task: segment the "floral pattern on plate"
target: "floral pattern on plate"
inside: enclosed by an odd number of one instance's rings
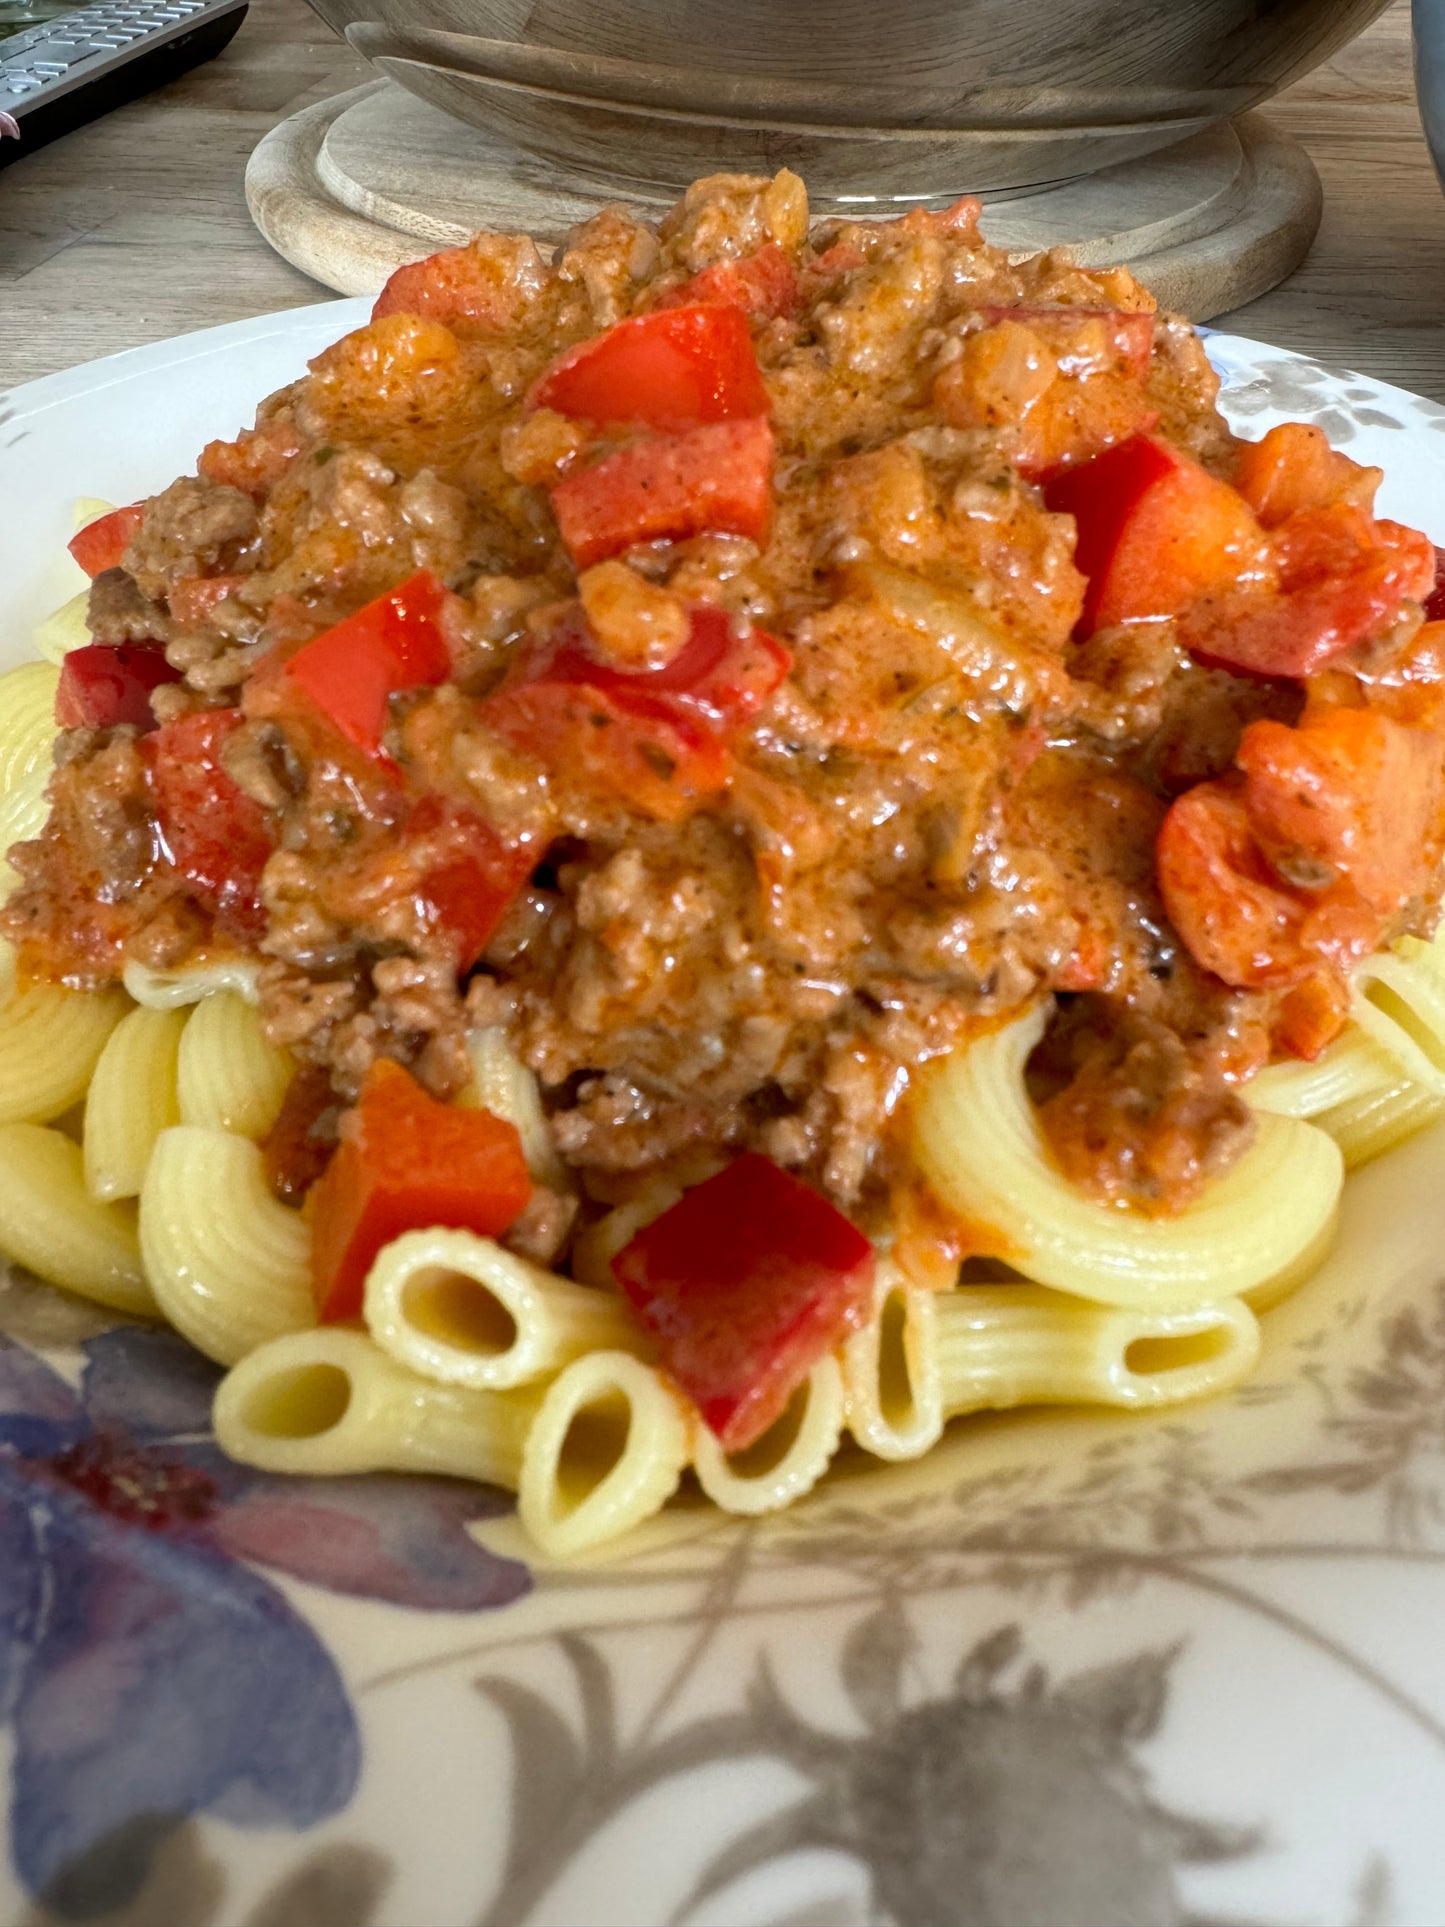
[[[416,1609],[473,1612],[508,1604],[529,1586],[524,1567],[490,1556],[465,1533],[466,1523],[498,1508],[480,1488],[390,1480],[287,1482],[230,1464],[210,1439],[209,1404],[218,1373],[172,1333],[118,1327],[87,1339],[78,1389],[29,1349],[0,1335],[0,1716],[13,1730],[11,1850],[19,1877],[64,1914],[84,1916],[128,1895],[147,1873],[151,1847],[185,1815],[208,1810],[243,1825],[312,1826],[350,1802],[361,1766],[356,1719],[335,1661],[307,1622],[254,1566],[264,1565],[333,1590]]]
[[[205,1434],[209,1369],[167,1336],[120,1327],[15,1280],[0,1298],[0,1678],[10,1749],[13,1882],[0,1871],[0,1918],[27,1927],[454,1927],[865,1927],[1426,1927],[1445,1918],[1438,1817],[1445,1791],[1445,1126],[1350,1179],[1339,1246],[1310,1286],[1270,1316],[1260,1374],[1236,1397],[1157,1420],[1039,1413],[968,1423],[918,1465],[878,1469],[855,1458],[795,1512],[761,1524],[730,1522],[684,1501],[603,1567],[533,1571],[511,1520],[486,1493],[399,1479],[287,1484],[225,1466]],[[0,570],[20,582],[75,493],[131,498],[362,313],[346,302],[191,338],[17,391],[0,411],[0,493],[22,517],[0,531]],[[1445,408],[1282,351],[1214,334],[1228,413],[1247,435],[1301,416],[1386,473],[1381,508],[1445,540]],[[21,594],[22,615],[60,597],[43,584]]]

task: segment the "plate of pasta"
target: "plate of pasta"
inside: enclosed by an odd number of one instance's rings
[[[1162,315],[1130,274],[990,249],[975,204],[811,227],[800,181],[705,179],[655,226],[608,208],[552,249],[492,234],[399,271],[375,302],[334,302],[113,357],[0,399],[0,884],[0,1702],[10,1774],[6,1918],[246,1927],[297,1919],[399,1927],[598,1922],[1427,1923],[1445,1907],[1433,1822],[1445,1784],[1445,1677],[1431,1632],[1445,1603],[1445,941],[1436,935],[1445,863],[1445,410],[1374,381]]]

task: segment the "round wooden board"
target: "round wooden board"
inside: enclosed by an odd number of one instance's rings
[[[304,110],[276,128],[254,151],[246,174],[247,200],[258,229],[285,259],[325,284],[347,294],[374,293],[396,267],[484,228],[526,231],[550,241],[595,209],[596,200],[571,191],[538,160],[453,118],[383,79]],[[986,202],[984,228],[989,240],[1019,252],[1066,244],[1083,265],[1128,264],[1167,307],[1201,321],[1252,299],[1283,279],[1304,257],[1318,225],[1322,200],[1318,175],[1301,146],[1253,112],[1156,153],[1053,188]]]

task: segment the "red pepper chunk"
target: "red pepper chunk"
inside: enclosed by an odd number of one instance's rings
[[[654,1335],[663,1367],[695,1405],[726,1451],[740,1451],[759,1438],[778,1417],[815,1363],[862,1323],[870,1301],[875,1267],[874,1248],[856,1227],[813,1189],[757,1153],[748,1153],[702,1184],[638,1233],[613,1261],[614,1273],[644,1326]]]
[[[157,726],[150,697],[155,688],[180,679],[181,673],[167,662],[162,646],[155,642],[114,646],[94,644],[69,651],[62,662],[55,700],[55,720],[60,727],[106,729],[127,723],[149,731]]]
[[[340,1147],[309,1195],[312,1218],[312,1274],[320,1318],[329,1322],[356,1318],[361,1312],[365,1279],[380,1249],[406,1231],[436,1227],[467,1230],[491,1238],[506,1230],[530,1199],[532,1187],[516,1126],[483,1110],[452,1107],[433,1099],[402,1066],[381,1058],[368,1071],[358,1104],[344,1123]]]
[[[504,688],[482,705],[482,717],[501,735],[563,777],[594,793],[615,797],[654,821],[676,821],[728,785],[733,763],[725,743],[677,702],[645,692],[545,675],[536,680]]]
[[[260,898],[260,876],[274,845],[269,813],[237,785],[223,767],[224,744],[245,720],[240,708],[196,712],[174,720],[142,739],[153,805],[167,855],[194,898],[214,915],[219,932],[240,942],[255,942],[265,933],[266,917]]]
[[[540,378],[529,397],[531,405],[597,424],[636,422],[667,430],[762,416],[770,406],[756,360],[746,316],[738,306],[698,304],[654,311],[622,322],[601,335],[566,352]]]
[[[1278,527],[1296,513],[1345,503],[1370,509],[1383,472],[1363,466],[1331,447],[1322,429],[1312,424],[1285,422],[1269,430],[1260,441],[1242,445],[1233,484],[1268,530]]]
[[[767,421],[761,419],[717,422],[674,435],[660,435],[630,444],[559,483],[550,497],[563,539],[579,571],[642,542],[681,539],[709,531],[735,533],[759,542],[765,540],[771,516],[771,480],[775,441]]]
[[[1254,834],[1237,778],[1202,782],[1176,799],[1165,816],[1156,847],[1157,878],[1169,919],[1189,952],[1201,966],[1235,988],[1285,989],[1305,983],[1322,965],[1337,974],[1378,945],[1381,919],[1346,882],[1312,893],[1290,887],[1269,867]]]
[[[700,304],[733,306],[748,314],[774,319],[792,314],[798,301],[798,275],[787,252],[775,242],[768,242],[748,256],[713,264],[697,273],[676,290],[663,305],[673,307]]]
[[[351,743],[373,757],[381,754],[390,697],[402,689],[443,683],[451,672],[451,657],[438,623],[446,591],[437,579],[424,569],[306,644],[284,664],[283,675],[307,696]]]
[[[509,844],[479,815],[455,803],[432,795],[421,798],[402,828],[398,849],[384,859],[393,874],[408,877],[411,899],[422,920],[431,923],[454,945],[459,973],[471,969],[537,864],[540,853],[533,843]]]
[[[624,671],[598,659],[582,621],[575,617],[518,663],[513,679],[482,705],[483,716],[497,731],[559,772],[590,788],[617,795],[655,820],[672,821],[727,784],[732,768],[727,742],[767,701],[785,678],[792,657],[782,644],[758,628],[739,634],[724,611],[707,604],[691,608],[689,638],[677,655],[659,670]]]
[[[1250,584],[1227,588],[1185,613],[1180,637],[1198,657],[1244,675],[1304,677],[1336,654],[1380,632],[1410,598],[1425,599],[1434,581],[1434,549],[1425,536],[1396,523],[1376,520],[1360,506],[1338,505],[1296,511],[1272,534],[1278,575],[1275,593]]]
[[[1434,582],[1424,603],[1425,616],[1428,622],[1445,621],[1445,550],[1436,547],[1434,551],[1435,563]]]
[[[1044,492],[1049,509],[1074,516],[1077,529],[1075,563],[1089,581],[1078,636],[1131,620],[1177,616],[1207,591],[1235,583],[1243,571],[1262,567],[1265,541],[1251,509],[1234,490],[1155,436],[1141,434],[1050,480]]]
[[[87,524],[76,533],[68,545],[70,555],[91,579],[113,568],[118,567],[144,515],[144,503],[138,503],[114,510]]]

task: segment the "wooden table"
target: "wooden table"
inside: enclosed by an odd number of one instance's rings
[[[297,109],[368,78],[367,64],[329,34],[301,0],[251,0],[251,11],[232,47],[215,62],[0,173],[0,388],[102,354],[194,328],[322,299],[325,291],[278,259],[250,224],[243,195],[244,161],[264,132]],[[1222,319],[1223,326],[1367,371],[1445,402],[1445,201],[1430,166],[1412,91],[1408,0],[1397,0],[1370,30],[1272,104],[1268,111],[1307,145],[1326,188],[1324,224],[1307,262],[1279,289]]]

